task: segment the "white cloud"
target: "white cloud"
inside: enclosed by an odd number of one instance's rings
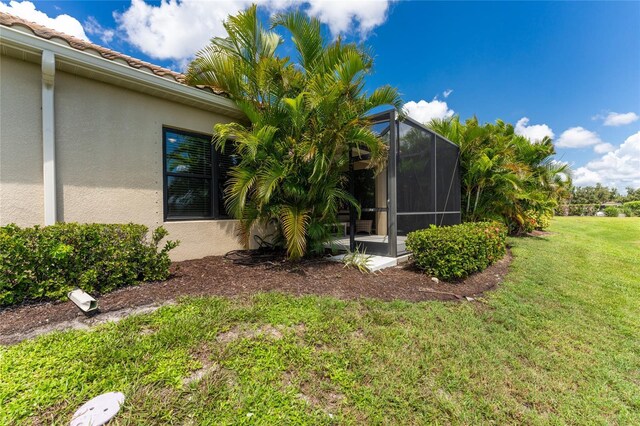
[[[404,104],[404,112],[413,119],[421,123],[427,123],[433,119],[440,119],[449,118],[454,115],[454,111],[450,109],[445,101],[442,101],[435,99],[430,102],[421,99],[419,102],[410,101]]]
[[[552,130],[548,125],[544,124],[528,125],[530,118],[524,117],[517,121],[515,128],[515,133],[519,135],[523,136],[534,142],[542,140],[545,137],[553,138],[554,134]]]
[[[229,16],[247,8],[254,1],[250,0],[227,0],[214,3],[198,0],[162,0],[161,4],[153,5],[141,0],[132,0],[128,9],[114,15],[117,22],[131,44],[153,58],[163,59],[184,60],[190,58],[208,43],[210,38],[227,36],[222,23]],[[345,33],[355,33],[364,37],[377,26],[381,25],[386,19],[391,0],[359,0],[355,1],[309,0],[301,4],[291,0],[260,0],[259,4],[271,13],[285,10],[292,7],[301,7],[308,15],[316,17],[327,25],[334,36]]]
[[[208,2],[187,0],[181,2],[174,0],[164,0],[158,5],[152,5],[140,0],[132,0],[130,7],[121,14],[117,13],[114,16],[120,27],[126,35],[126,39],[134,46],[149,56],[160,59],[184,59],[193,55],[207,44],[210,38],[218,36],[223,37],[226,33],[222,25],[223,20],[230,14],[234,14],[248,6],[251,2],[243,0],[232,0],[213,4]]]
[[[85,40],[89,40],[80,22],[76,19],[66,14],[59,15],[53,18],[48,16],[47,14],[36,9],[35,5],[29,1],[11,1],[8,5],[0,1],[0,11],[20,17],[24,19],[47,27],[60,32]]]
[[[581,127],[573,127],[563,132],[558,140],[556,144],[558,147],[569,148],[581,148],[594,145],[602,144],[603,142],[597,134],[597,133],[587,130]]]
[[[453,92],[453,89],[448,89],[443,92],[443,96],[445,99],[449,97]]]
[[[332,34],[335,36],[346,33],[355,32],[359,33],[362,37],[366,37],[371,30],[385,22],[390,4],[390,0],[308,0],[309,6],[307,13],[311,16],[316,17],[322,22],[328,25]]]
[[[602,154],[613,151],[615,148],[612,144],[608,143],[601,143],[594,146],[594,151],[599,154]]]
[[[91,16],[84,22],[84,27],[87,32],[92,35],[97,35],[104,44],[109,44],[113,39],[115,35],[115,30],[108,28],[103,27],[97,20],[95,17]]]
[[[629,124],[636,121],[640,118],[637,114],[633,112],[623,113],[610,112],[604,119],[604,126],[620,126]]]
[[[575,186],[582,186],[593,185],[598,182],[608,186],[614,186],[621,190],[628,186],[636,188],[640,188],[640,131],[629,137],[616,149],[603,155],[599,159],[591,161],[573,172]]]
[[[600,174],[585,167],[580,167],[572,172],[573,180],[572,182],[574,186],[595,186],[595,184],[604,182]]]

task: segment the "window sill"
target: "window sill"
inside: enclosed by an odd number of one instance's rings
[[[236,221],[232,218],[185,218],[183,219],[164,219],[163,224],[183,223],[196,223],[217,222]]]

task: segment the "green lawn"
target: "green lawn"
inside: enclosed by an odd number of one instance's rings
[[[139,316],[92,330],[50,334],[12,347],[0,348],[0,424],[39,422],[67,424],[71,413],[88,398],[106,391],[121,390],[128,398],[116,424],[351,424],[355,423],[422,424],[430,422],[464,424],[492,423],[561,424],[640,424],[640,218],[559,218],[553,221],[551,237],[511,239],[515,258],[507,282],[480,302],[464,303],[347,302],[328,298],[263,294],[250,299],[232,300],[219,298],[191,299],[149,315]],[[183,379],[205,364],[205,377],[184,385]],[[241,330],[257,330],[265,333],[246,333]]]

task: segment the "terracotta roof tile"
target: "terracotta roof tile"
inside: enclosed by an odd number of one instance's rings
[[[186,85],[185,80],[185,75],[163,67],[158,66],[87,41],[51,29],[41,25],[10,14],[0,12],[0,25],[10,27],[23,27],[29,30],[35,35],[41,38],[49,40],[56,38],[64,41],[71,47],[81,51],[92,50],[98,53],[102,57],[108,60],[114,61],[119,60],[126,62],[130,67],[138,69],[145,68],[160,77],[167,78],[171,78],[177,82]],[[222,90],[205,86],[195,86],[200,89],[206,90],[218,95],[226,96],[226,93]]]

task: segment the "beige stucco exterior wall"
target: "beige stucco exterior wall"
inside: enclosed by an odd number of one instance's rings
[[[171,239],[180,239],[181,245],[171,254],[174,261],[222,254],[239,247],[234,231],[235,221],[213,221],[163,222],[162,126],[166,126],[210,134],[214,123],[229,120],[219,115],[112,85],[57,71],[55,85],[55,104],[58,220],[68,222],[124,223],[131,222],[144,224],[152,228],[163,225],[168,229]],[[23,225],[43,224],[42,147],[40,104],[40,66],[2,56],[0,146],[0,225],[13,222]]]
[[[40,69],[37,65],[0,55],[0,226],[13,222],[21,226],[30,226],[42,223],[44,218],[42,156],[41,76]]]

